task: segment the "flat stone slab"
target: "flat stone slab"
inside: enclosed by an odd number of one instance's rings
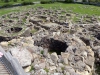
[[[48,23],[44,24],[44,26],[50,27],[54,26],[52,27],[57,26],[59,25],[56,23]]]

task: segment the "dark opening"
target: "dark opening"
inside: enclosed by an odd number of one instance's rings
[[[65,51],[68,46],[67,47],[66,42],[64,42],[57,40],[51,39],[50,46],[49,44],[49,49],[50,51],[54,51],[57,52],[58,55],[62,53],[60,52],[65,52]]]
[[[11,31],[14,31],[13,27],[12,29],[11,27]]]
[[[11,28],[11,31],[15,33],[19,32],[23,29],[19,27],[13,27],[15,28]]]
[[[100,40],[100,33],[95,36],[98,40]]]
[[[68,47],[66,43],[67,42],[61,42],[63,41],[56,40],[52,38],[48,39],[46,38],[42,38],[41,41],[35,41],[34,44],[38,46],[40,46],[44,48],[48,48],[49,52],[55,52],[59,55],[62,53],[60,52],[65,52],[66,48]]]
[[[9,37],[4,37],[0,36],[0,42],[4,41],[8,41],[12,39]]]
[[[82,37],[79,38],[88,46],[90,45],[90,43],[89,39]]]
[[[8,31],[7,29],[8,33],[17,33],[21,31],[23,29],[19,27],[12,27],[14,28],[10,28]]]

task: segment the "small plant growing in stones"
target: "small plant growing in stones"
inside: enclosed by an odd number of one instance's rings
[[[65,68],[63,67],[61,67],[61,68],[63,72]]]
[[[50,49],[49,54],[51,54],[56,51],[53,50],[51,50]]]
[[[44,69],[48,74],[49,70],[49,69],[46,68]]]
[[[11,46],[13,44],[10,42],[8,42],[8,46]]]
[[[42,54],[45,52],[42,50],[41,53]]]
[[[30,73],[33,69],[34,71],[34,67],[32,66],[31,66]]]
[[[32,29],[31,32],[33,35],[37,30],[36,29]]]

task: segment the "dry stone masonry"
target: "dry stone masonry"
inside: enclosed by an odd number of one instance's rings
[[[34,8],[27,11],[21,12],[16,12],[7,14],[0,17],[0,44],[5,50],[7,52],[9,51],[12,55],[13,57],[17,59],[27,74],[28,75],[98,75],[96,71],[98,70],[96,66],[99,66],[100,68],[100,24],[99,17],[95,16],[82,15],[74,13],[68,13],[67,11],[60,8],[61,9],[46,9],[42,7],[37,7],[39,8]]]

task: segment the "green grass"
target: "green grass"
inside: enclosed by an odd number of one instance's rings
[[[33,69],[34,71],[34,68],[31,64],[31,66],[30,73]]]
[[[12,0],[8,2],[6,2],[0,1],[0,6],[4,5],[5,4],[14,4],[21,3],[27,1],[33,2],[36,1],[40,1],[38,0],[17,0],[17,2],[15,2]]]
[[[49,70],[49,69],[46,68],[44,69],[48,74]]]
[[[45,52],[42,50],[41,53],[42,54]]]
[[[36,29],[32,29],[30,32],[33,34],[39,30]]]
[[[6,9],[0,9],[0,16],[3,15],[7,14],[11,12],[18,12],[22,10],[18,9],[8,8]]]
[[[30,5],[26,6],[16,7],[4,9],[0,9],[0,15],[2,15],[12,12],[17,12],[30,9],[31,8],[40,7],[41,6],[45,8],[50,8],[54,9],[61,8],[67,11],[67,12],[71,12],[70,11],[74,13],[78,13],[82,15],[86,14],[91,15],[95,15],[100,16],[100,7],[91,5],[75,4],[71,4],[59,3],[54,3],[52,4],[42,4]],[[25,8],[26,8],[26,9],[25,10]]]
[[[44,4],[44,5],[42,5],[43,7],[49,8],[49,7],[52,7],[52,8],[59,8],[60,7],[68,11],[71,11],[75,13],[79,13],[79,14],[88,14],[88,15],[100,15],[100,7],[94,6],[93,5],[82,5],[82,4],[63,4],[64,3]],[[41,6],[41,5],[40,6]]]

